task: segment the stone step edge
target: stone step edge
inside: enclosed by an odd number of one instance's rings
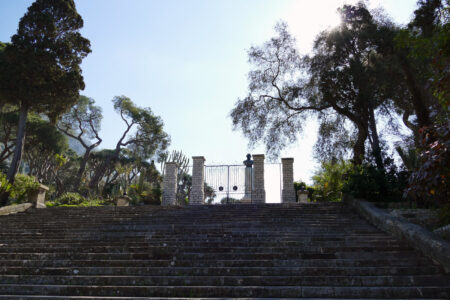
[[[217,298],[212,298],[196,297],[192,298],[166,297],[125,297],[117,296],[119,297],[111,296],[64,296],[64,299],[111,299],[126,300],[143,299],[147,299],[154,300],[152,299],[173,300],[184,300],[188,299],[193,300],[222,300],[226,299],[245,300],[342,300],[342,298],[240,298],[228,298],[230,297],[224,298],[223,297]],[[61,299],[61,296],[34,295],[0,295],[0,298],[7,297],[10,299]],[[398,298],[390,300],[411,300],[411,298]],[[420,300],[442,300],[438,299],[424,298]],[[357,298],[351,300],[367,300],[367,298]]]

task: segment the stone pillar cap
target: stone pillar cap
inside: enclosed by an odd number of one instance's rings
[[[39,189],[42,189],[47,191],[48,189],[49,191],[49,187],[46,186],[42,184],[40,184]]]
[[[198,159],[202,159],[204,162],[206,160],[204,156],[193,156],[192,159],[194,160]]]
[[[260,157],[264,159],[265,157],[265,155],[263,154],[253,154],[252,156],[253,158],[257,157],[260,158]]]
[[[169,165],[176,165],[178,168],[178,164],[175,162],[167,162],[164,164]]]
[[[288,161],[292,160],[293,162],[294,158],[290,157],[291,158],[281,158],[282,161]]]

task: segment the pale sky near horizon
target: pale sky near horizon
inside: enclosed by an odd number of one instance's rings
[[[310,50],[313,39],[322,30],[338,24],[339,18],[336,9],[344,3],[353,3],[357,1],[329,0],[312,1],[296,0],[128,0],[75,0],[78,11],[84,19],[83,35],[91,41],[92,53],[84,60],[82,67],[86,88],[82,94],[93,98],[102,107],[104,116],[101,133],[102,140],[101,149],[114,147],[125,126],[113,110],[111,99],[117,95],[127,95],[140,107],[149,107],[164,120],[166,132],[172,137],[170,149],[181,150],[188,156],[205,156],[207,164],[241,164],[247,153],[264,153],[264,146],[248,149],[246,140],[239,131],[232,131],[231,120],[228,116],[238,97],[245,97],[247,90],[249,65],[247,61],[247,50],[253,45],[260,45],[274,35],[273,27],[279,20],[286,20],[290,31],[296,38],[300,50],[304,55]],[[294,179],[309,182],[317,165],[312,156],[312,148],[316,139],[317,124],[309,122],[297,143],[282,152],[280,157],[294,157]],[[9,42],[27,8],[34,1],[28,0],[0,0],[0,41]],[[377,0],[370,3],[371,8],[382,6],[397,24],[405,24],[411,19],[417,0]]]

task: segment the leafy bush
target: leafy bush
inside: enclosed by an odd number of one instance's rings
[[[40,183],[36,179],[35,177],[22,174],[16,174],[14,182],[10,188],[9,193],[10,191],[9,204],[15,204],[24,203],[28,201],[28,194],[30,191],[38,189],[40,187]]]
[[[7,181],[6,176],[4,173],[0,172],[0,191],[3,192],[8,192],[10,189],[11,188],[11,184]]]
[[[77,193],[67,192],[62,195],[54,201],[46,202],[46,206],[49,207],[61,206],[76,207],[101,206],[108,205],[113,205],[106,199],[99,199],[95,198],[93,199],[88,199]]]
[[[316,173],[312,178],[314,182],[314,200],[331,201],[340,201],[342,197],[342,190],[344,185],[345,177],[346,173],[351,169],[352,165],[351,163],[343,160],[339,161],[335,161],[327,162],[322,163],[321,169],[318,171]]]
[[[347,175],[348,178],[343,187],[343,192],[358,198],[376,202],[397,202],[402,200],[402,196],[407,184],[408,173],[404,171],[398,171],[396,167],[391,159],[385,159],[385,165],[386,169],[382,170],[371,164],[367,163],[358,166],[354,166]]]
[[[154,187],[150,184],[146,182],[143,182],[142,185],[138,184],[134,184],[129,186],[128,192],[128,196],[132,199],[131,203],[135,205],[141,203],[153,205],[160,205],[161,201],[162,192],[160,188]]]
[[[84,202],[87,202],[87,199],[77,193],[76,193],[69,192],[65,193],[55,200],[54,202],[59,205],[79,205]]]

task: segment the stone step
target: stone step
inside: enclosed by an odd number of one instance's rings
[[[39,253],[31,253],[22,252],[10,253],[0,252],[0,260],[23,259],[75,259],[79,260],[84,258],[91,259],[168,259],[175,257],[178,259],[221,259],[236,260],[261,259],[265,260],[284,259],[351,259],[355,258],[364,259],[374,259],[388,257],[391,259],[400,258],[404,258],[415,259],[421,257],[419,253],[415,251],[389,251],[377,253],[371,252],[346,252],[324,253],[317,252],[313,253],[241,253],[208,253],[186,252],[173,253],[169,251],[152,251],[154,252],[116,253],[64,252],[54,253],[49,252]]]
[[[42,275],[0,275],[0,281],[4,284],[57,285],[84,285],[107,286],[198,286],[206,285],[209,286],[339,286],[344,286],[357,287],[361,286],[372,287],[378,286],[401,287],[418,286],[447,287],[450,280],[450,275],[444,276],[423,275],[407,276],[354,276],[350,277],[346,276],[185,276],[102,276],[86,276],[72,275],[68,276]]]
[[[391,247],[400,247],[409,248],[400,242],[393,240],[367,240],[363,239],[359,240],[338,240],[334,239],[317,241],[267,241],[263,240],[253,241],[241,241],[238,239],[229,239],[226,241],[218,239],[211,241],[210,239],[193,241],[161,240],[160,241],[152,239],[145,241],[141,239],[130,239],[125,242],[128,247],[176,247],[180,248],[199,247],[246,247],[251,248],[255,247],[259,248],[272,247],[286,248],[317,247],[372,247],[376,248],[384,246]],[[94,240],[50,239],[36,240],[32,239],[22,240],[2,240],[2,244],[0,244],[0,250],[4,247],[19,247],[23,248],[38,247],[86,247],[93,246],[104,247],[108,246],[113,247],[124,247],[124,241],[119,242],[115,240],[106,241],[102,240]]]
[[[115,276],[119,275],[128,276],[227,276],[376,276],[399,275],[442,275],[442,268],[438,266],[394,266],[390,267],[386,266],[364,267],[248,267],[244,268],[240,267],[217,267],[213,266],[205,267],[178,267],[176,260],[163,267],[113,267],[109,266],[105,267],[45,267],[39,268],[17,267],[0,267],[0,274],[5,275],[70,275]]]
[[[0,298],[45,299],[111,299],[195,297],[258,298],[400,298],[449,298],[449,276],[443,269],[400,240],[385,234],[367,222],[342,203],[301,205],[240,205],[181,207],[105,207],[32,209],[19,214],[0,217]]]
[[[390,266],[394,267],[401,266],[428,266],[430,261],[422,257],[413,260],[406,258],[379,258],[371,260],[351,259],[323,259],[305,260],[301,259],[273,260],[222,260],[218,259],[208,260],[184,260],[176,259],[176,266],[181,267],[282,267],[359,267]],[[37,259],[35,260],[27,259],[25,260],[0,260],[0,267],[12,266],[34,268],[49,267],[142,267],[165,267],[170,266],[173,261],[172,259],[162,260],[163,259],[141,260],[79,260],[43,260]]]
[[[63,296],[68,295],[97,296],[172,297],[189,297],[195,295],[198,297],[214,297],[218,295],[225,297],[297,297],[321,298],[325,297],[348,298],[440,298],[445,299],[450,296],[450,287],[424,287],[420,286],[414,287],[363,287],[303,286],[286,286],[282,287],[272,286],[169,286],[165,287],[157,286],[87,286],[65,285],[26,285],[0,284],[0,293],[27,295],[32,295],[38,293],[46,295],[58,295]]]
[[[314,254],[330,254],[346,252],[368,252],[379,253],[382,255],[386,252],[409,252],[413,250],[410,247],[398,245],[392,246],[356,246],[352,247],[348,246],[327,247],[306,245],[301,247],[265,247],[261,246],[257,247],[228,247],[224,245],[216,247],[194,246],[196,247],[158,246],[133,246],[129,245],[115,246],[100,246],[92,244],[81,246],[70,245],[63,246],[49,245],[38,247],[20,247],[0,246],[0,253],[78,253],[116,253],[120,252],[139,253],[165,253],[178,254],[182,255],[186,253],[203,253],[208,254],[217,253],[218,255],[227,254],[245,254],[245,255],[253,253],[260,254],[289,254],[294,256],[307,253]]]

